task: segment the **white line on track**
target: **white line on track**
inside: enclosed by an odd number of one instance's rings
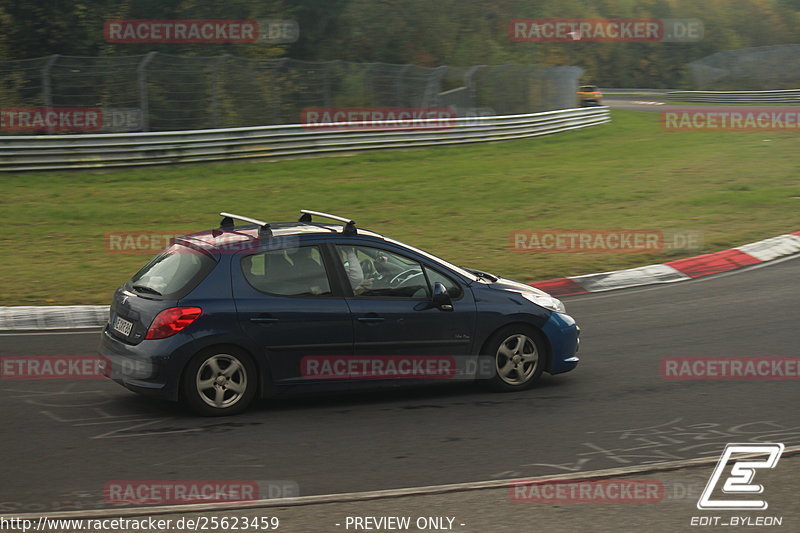
[[[691,467],[705,466],[719,462],[718,455],[692,459],[601,470],[534,477],[460,483],[370,491],[316,495],[237,502],[225,502],[125,508],[121,509],[103,509],[12,515],[16,518],[33,520],[45,516],[49,518],[87,518],[130,517],[147,515],[209,512],[324,504],[367,501],[381,499],[441,494],[510,487],[512,484],[568,480],[585,480],[611,478],[636,474],[668,471]],[[800,453],[800,445],[786,448],[782,455],[786,456]],[[739,456],[741,458],[757,457],[764,454],[753,453]]]

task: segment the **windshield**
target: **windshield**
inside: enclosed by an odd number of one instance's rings
[[[461,267],[457,266],[434,255],[412,246],[389,238],[384,238],[386,242],[389,242],[407,248],[452,270],[472,281],[476,281],[480,279],[479,277]]]

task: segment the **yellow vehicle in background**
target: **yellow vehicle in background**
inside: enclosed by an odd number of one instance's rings
[[[579,86],[579,90],[576,92],[579,107],[598,106],[602,105],[601,100],[602,95],[597,86],[591,85]]]

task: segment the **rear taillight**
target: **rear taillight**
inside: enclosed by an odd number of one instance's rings
[[[155,318],[149,328],[145,338],[149,340],[167,338],[177,333],[185,328],[195,321],[202,314],[202,309],[198,307],[173,307],[161,311]]]

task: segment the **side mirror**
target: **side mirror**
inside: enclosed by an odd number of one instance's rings
[[[440,282],[434,282],[432,302],[435,306],[444,311],[452,311],[453,307],[451,299],[445,286]]]

